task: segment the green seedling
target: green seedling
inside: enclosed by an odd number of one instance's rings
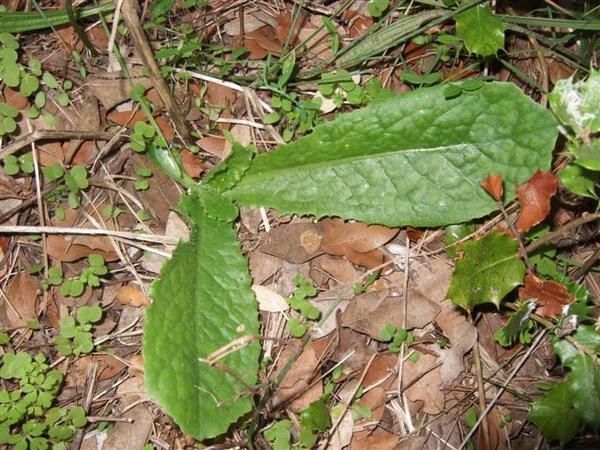
[[[394,325],[388,323],[380,332],[379,337],[381,341],[390,343],[388,345],[389,350],[393,352],[400,352],[403,344],[410,345],[414,341],[414,337],[411,333],[404,329],[395,327]]]
[[[388,9],[390,4],[389,0],[369,0],[367,5],[367,9],[370,15],[375,18],[381,17],[384,12]]]
[[[74,437],[76,429],[84,427],[88,422],[84,411],[81,407],[67,408],[52,407],[63,380],[63,375],[59,370],[50,369],[43,354],[38,354],[34,357],[24,352],[15,353],[9,352],[3,355],[0,377],[14,385],[14,389],[8,390],[4,389],[0,390],[0,444],[7,445],[14,449],[23,450],[40,450],[49,448],[66,450],[68,442]]]
[[[64,280],[60,289],[61,290],[61,294],[67,297],[78,297],[82,295],[86,287],[94,288],[100,286],[100,276],[106,275],[108,273],[108,269],[105,264],[104,258],[98,254],[89,254],[88,259],[89,267],[83,270],[81,274],[78,277]]]
[[[59,286],[63,283],[64,279],[64,275],[61,266],[55,266],[48,269],[48,277],[44,280],[43,280],[41,285],[45,292],[52,286]]]
[[[143,191],[148,190],[150,186],[148,178],[152,176],[152,170],[144,167],[141,167],[136,170],[136,174],[141,178],[137,179],[134,183],[134,188],[138,191]]]
[[[290,420],[280,420],[275,422],[267,429],[263,433],[264,437],[271,443],[273,450],[289,450],[291,445],[291,428],[292,424]]]
[[[18,174],[22,172],[29,175],[33,173],[34,171],[33,157],[31,153],[27,153],[17,158],[17,157],[13,155],[9,155],[3,158],[4,171],[6,175],[13,176]]]
[[[292,297],[288,300],[291,307],[299,313],[299,317],[293,317],[289,319],[287,327],[293,337],[302,337],[310,327],[310,322],[318,319],[320,315],[319,309],[314,306],[307,299],[316,295],[317,291],[312,282],[301,275],[297,275],[294,279],[296,289]]]
[[[61,318],[60,323],[60,333],[56,338],[56,345],[59,352],[65,356],[87,354],[92,352],[94,348],[92,329],[94,324],[98,322],[102,319],[102,309],[98,306],[84,306],[77,309],[76,319],[70,316]]]

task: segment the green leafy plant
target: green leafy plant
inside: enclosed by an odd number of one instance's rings
[[[108,269],[105,264],[104,258],[98,254],[89,254],[88,259],[89,267],[83,270],[78,277],[68,279],[63,281],[60,290],[63,295],[69,297],[78,297],[82,295],[87,285],[92,288],[100,286],[100,276],[106,275],[108,273]]]
[[[56,343],[58,351],[65,356],[86,354],[92,352],[94,348],[92,329],[94,324],[98,322],[102,319],[102,309],[98,306],[84,306],[77,309],[76,315],[76,319],[70,316],[67,316],[60,319],[60,333],[56,338]]]
[[[491,9],[489,4],[474,6],[456,16],[456,30],[457,34],[464,42],[466,47],[469,51],[482,56],[488,56],[496,54],[498,50],[502,49],[504,45],[504,35],[505,27],[502,21],[492,13]]]
[[[6,175],[12,176],[16,175],[20,172],[27,174],[32,174],[34,171],[33,158],[31,153],[27,153],[17,158],[17,157],[13,155],[9,155],[3,158],[4,171]]]
[[[0,390],[0,444],[9,445],[14,449],[23,450],[40,450],[49,448],[66,450],[68,442],[72,439],[77,429],[86,425],[87,419],[84,410],[79,407],[67,408],[52,407],[63,380],[63,375],[60,371],[49,368],[44,355],[40,353],[34,357],[24,352],[15,353],[9,352],[3,355],[0,371],[0,378],[14,384],[10,390],[4,389]]]
[[[252,388],[257,378],[259,348],[257,307],[250,286],[247,264],[235,239],[233,224],[238,215],[237,205],[275,207],[282,213],[309,214],[319,217],[330,215],[388,225],[438,226],[469,221],[493,212],[498,206],[478,185],[491,173],[503,174],[506,202],[515,197],[515,186],[527,180],[536,169],[548,170],[557,133],[556,123],[550,113],[522,94],[513,84],[488,83],[473,91],[465,91],[453,98],[445,98],[444,87],[426,88],[376,103],[316,128],[310,135],[272,152],[255,156],[251,150],[235,145],[231,156],[209,173],[200,185],[192,185],[190,194],[182,198],[178,210],[187,217],[191,228],[191,240],[179,244],[152,289],[153,302],[147,312],[144,339],[145,377],[148,392],[170,413],[184,431],[201,440],[225,433],[231,423],[252,409]],[[504,246],[516,252],[513,242],[491,235]]]
[[[300,316],[290,318],[287,324],[287,327],[293,337],[300,337],[304,335],[310,326],[310,321],[314,321],[318,319],[320,315],[320,310],[310,303],[307,299],[316,295],[317,291],[311,281],[298,274],[294,279],[296,289],[289,301],[291,307],[300,314]]]
[[[395,327],[393,324],[387,324],[380,332],[379,338],[384,342],[389,342],[389,350],[396,353],[400,352],[403,344],[410,345],[414,341],[414,337],[411,333],[404,329]]]

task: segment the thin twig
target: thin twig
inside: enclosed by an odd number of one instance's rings
[[[581,217],[562,226],[556,230],[541,237],[530,244],[524,250],[529,254],[542,247],[547,243],[564,236],[571,230],[589,222],[595,221],[600,219],[600,213],[593,213]]]
[[[462,449],[466,447],[470,439],[487,416],[507,387],[537,347],[545,335],[546,332],[545,328],[538,333],[538,335],[525,355],[524,355],[505,381],[500,388],[497,393],[472,428],[467,434],[458,448]]]
[[[43,233],[52,234],[91,235],[100,236],[109,236],[138,241],[176,245],[179,239],[167,236],[142,234],[131,232],[127,232],[105,229],[80,228],[70,227],[34,226],[0,226],[0,234],[39,234]]]

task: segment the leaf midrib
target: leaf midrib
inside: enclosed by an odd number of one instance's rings
[[[382,160],[392,156],[402,156],[406,154],[419,153],[436,153],[460,151],[468,147],[477,147],[495,143],[491,141],[482,142],[457,144],[447,146],[398,150],[393,150],[372,154],[358,155],[317,162],[311,162],[292,165],[281,168],[258,171],[253,173],[252,166],[237,186],[231,189],[235,191],[237,187],[254,178],[264,178],[267,176],[275,176],[282,173],[313,169],[328,168],[344,165],[365,160]],[[481,155],[489,159],[485,154],[479,151]]]

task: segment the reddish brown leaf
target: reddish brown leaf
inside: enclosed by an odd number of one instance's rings
[[[205,136],[195,143],[203,150],[223,160],[226,155],[224,150],[226,141],[225,138],[217,136]]]
[[[198,178],[206,169],[206,167],[202,161],[198,157],[198,156],[185,149],[180,153],[183,166],[187,173],[193,178]]]
[[[534,226],[543,221],[550,211],[550,199],[556,193],[558,186],[558,182],[555,176],[550,172],[543,172],[538,170],[526,183],[517,186],[517,193],[521,209],[521,213],[518,219],[516,227],[519,232],[526,232]]]
[[[3,91],[4,99],[6,103],[15,108],[19,110],[23,110],[27,107],[29,103],[28,99],[24,96],[18,91],[12,89],[6,86]]]
[[[135,307],[144,306],[148,306],[150,303],[148,299],[141,289],[133,285],[126,285],[119,288],[116,295],[116,299],[123,305]]]
[[[573,297],[563,285],[551,280],[542,280],[532,274],[526,274],[524,281],[524,286],[519,289],[519,297],[524,300],[535,300],[539,305],[535,312],[542,317],[555,317],[560,316],[563,312],[563,307],[570,304],[574,301]]]
[[[323,236],[321,247],[323,251],[332,255],[339,256],[346,256],[351,262],[371,268],[376,266],[382,262],[383,256],[379,253],[377,249],[393,238],[399,230],[377,225],[368,226],[362,222],[346,223],[339,219],[327,219],[322,221],[318,224]],[[370,252],[376,251],[380,256],[376,256]]]
[[[343,16],[348,22],[348,33],[351,38],[354,38],[359,35],[366,31],[369,27],[373,25],[373,19],[361,14],[355,10],[347,10],[343,12]],[[409,45],[412,43],[410,41]]]
[[[498,174],[494,175],[490,175],[480,183],[483,189],[493,198],[497,201],[501,201],[503,196],[503,180],[502,175]]]

